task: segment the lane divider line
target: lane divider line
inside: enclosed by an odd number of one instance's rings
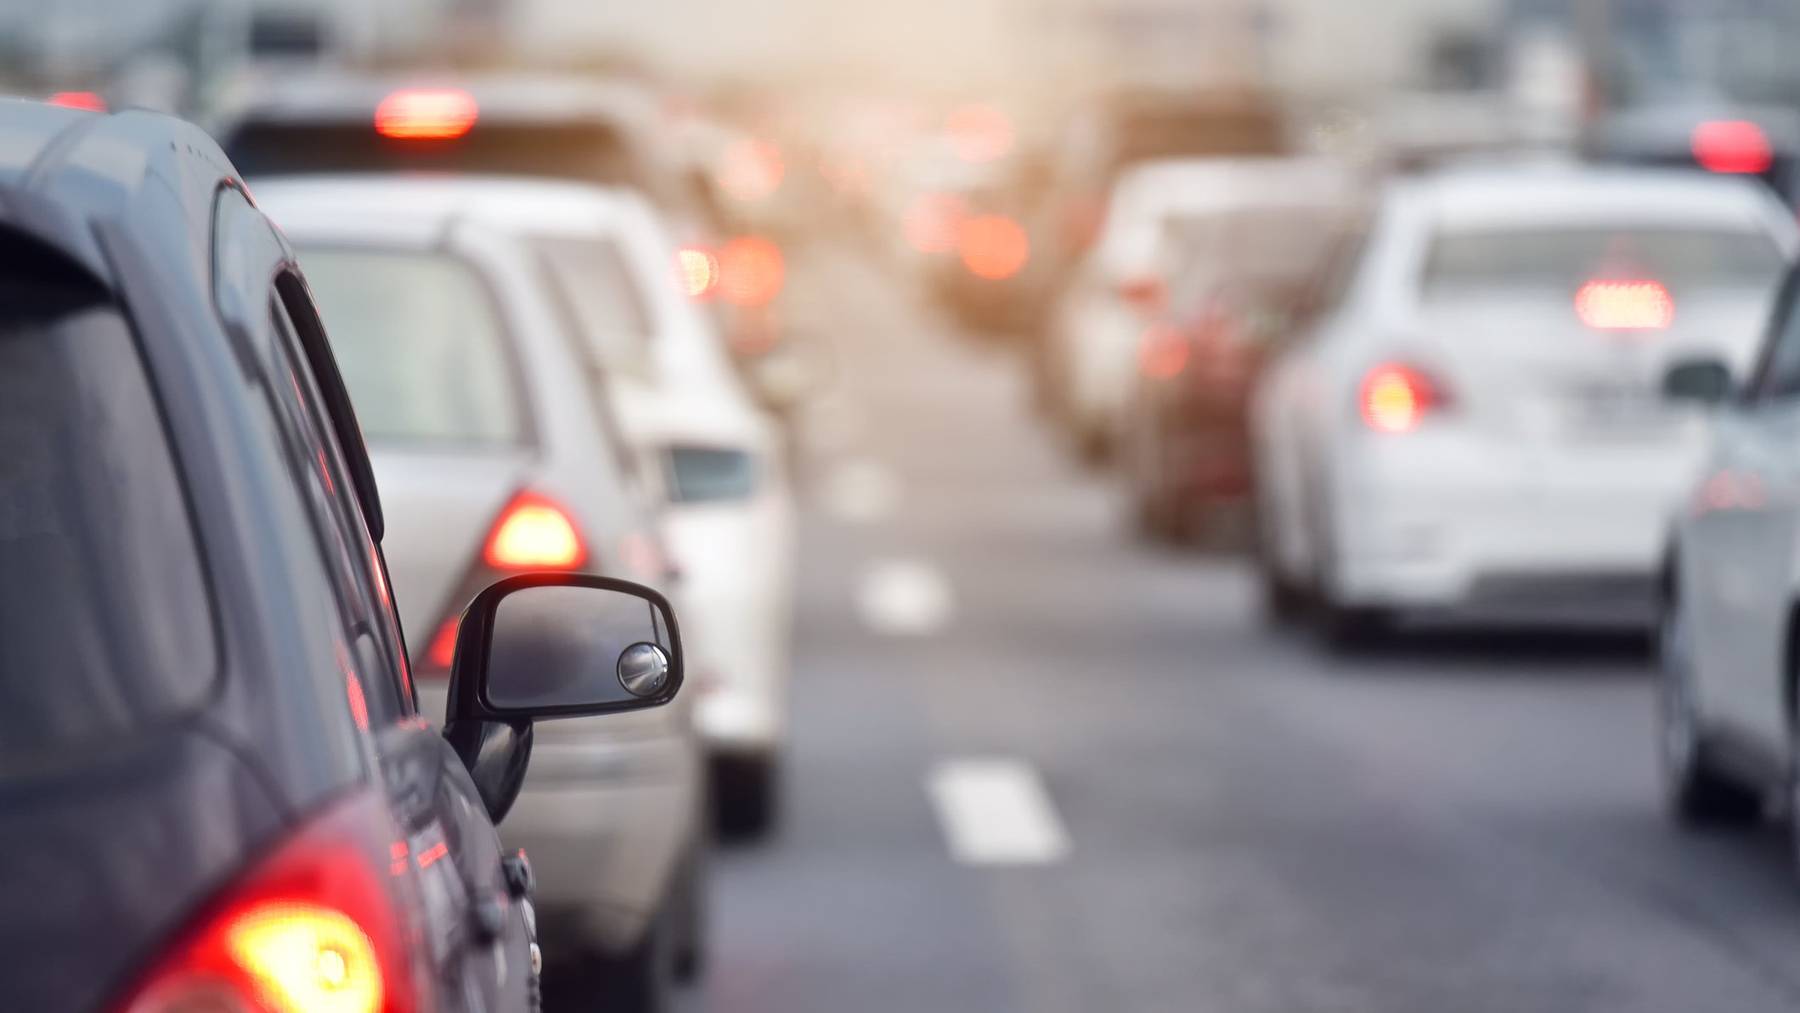
[[[951,857],[968,865],[995,866],[1045,865],[1063,860],[1070,853],[1071,843],[1040,775],[1028,762],[1011,758],[974,758],[941,761],[929,773],[925,786],[936,811]]]

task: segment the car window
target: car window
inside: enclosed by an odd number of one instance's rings
[[[218,667],[212,613],[193,525],[152,384],[121,309],[96,290],[71,281],[0,281],[0,712],[7,716],[0,738],[0,770],[11,770],[47,755],[75,755],[74,747],[124,735],[190,708],[206,694]]]
[[[1440,232],[1431,243],[1422,280],[1422,295],[1428,301],[1486,295],[1523,293],[1571,295],[1585,283],[1598,279],[1636,278],[1659,283],[1676,295],[1706,288],[1766,289],[1773,286],[1784,268],[1784,258],[1771,237],[1756,230],[1588,227],[1549,229],[1513,228]]]
[[[688,503],[715,502],[745,499],[755,493],[758,477],[757,461],[752,455],[738,449],[677,445],[669,449],[670,490],[673,501]]]
[[[566,305],[577,331],[606,369],[645,376],[651,371],[650,341],[654,332],[650,306],[619,245],[608,239],[556,237],[541,237],[534,242],[557,297]]]
[[[472,266],[445,253],[301,246],[299,256],[345,383],[355,402],[365,438],[374,443],[440,444],[460,447],[513,445],[524,442],[527,430],[519,382],[502,321],[489,289]]]

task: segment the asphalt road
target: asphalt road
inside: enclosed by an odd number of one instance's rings
[[[1107,482],[1067,462],[1026,409],[1020,370],[1002,353],[962,340],[916,296],[855,256],[817,255],[798,273],[811,315],[845,350],[837,397],[812,415],[786,821],[769,841],[723,849],[714,862],[711,973],[688,1006],[732,1013],[1172,1011],[1758,1011],[1800,1007],[1800,903],[1779,831],[1684,836],[1663,822],[1654,779],[1647,655],[1635,640],[1451,634],[1404,640],[1347,661],[1259,619],[1248,570],[1231,560],[1153,551],[1133,544]],[[946,770],[1007,772],[971,813],[940,795]]]

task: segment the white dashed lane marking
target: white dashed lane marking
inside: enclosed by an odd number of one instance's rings
[[[854,458],[835,465],[827,473],[821,487],[822,505],[829,515],[842,522],[867,524],[883,520],[895,512],[900,498],[899,482],[890,470],[870,460]]]
[[[871,632],[891,636],[928,636],[942,631],[950,622],[955,608],[954,592],[948,579],[939,567],[920,560],[891,559],[876,562],[865,571],[857,582],[855,603],[859,618]]]
[[[952,857],[961,863],[977,865],[1042,865],[1062,860],[1070,850],[1070,841],[1041,778],[1031,765],[1015,758],[955,759],[938,763],[929,776],[926,787],[935,808]]]

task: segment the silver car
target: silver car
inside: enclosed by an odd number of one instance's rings
[[[530,183],[469,178],[342,177],[259,181],[253,192],[298,248],[365,431],[393,531],[386,548],[405,628],[431,633],[410,647],[423,710],[441,717],[457,617],[474,590],[512,571],[568,569],[665,584],[669,570],[648,509],[651,488],[613,418],[601,379],[583,365],[582,344],[529,243],[509,225],[505,194]],[[677,969],[698,965],[703,782],[701,756],[686,695],[664,710],[608,719],[555,722],[538,728],[531,767],[503,838],[526,850],[536,873],[541,934],[554,975],[558,956],[609,958],[608,998],[626,1008],[658,1008]]]

